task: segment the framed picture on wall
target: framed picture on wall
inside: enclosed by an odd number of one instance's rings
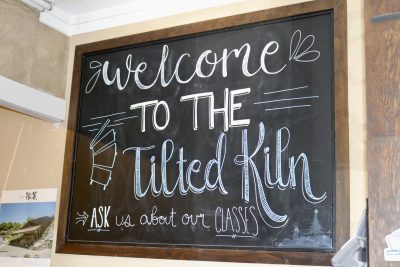
[[[306,264],[320,265],[329,263],[334,252],[348,239],[349,217],[346,22],[346,1],[312,1],[305,3],[254,12],[82,45],[76,48],[61,201],[59,222],[57,252],[67,253],[224,261]]]

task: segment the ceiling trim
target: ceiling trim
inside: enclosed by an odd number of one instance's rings
[[[91,32],[100,30],[158,18],[170,16],[217,6],[244,1],[242,0],[206,0],[198,1],[176,0],[139,0],[129,3],[115,6],[108,8],[98,10],[77,15],[72,15],[62,10],[55,4],[51,10],[45,10],[41,12],[39,20],[50,27],[68,36]]]

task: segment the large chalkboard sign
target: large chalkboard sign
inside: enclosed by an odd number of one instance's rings
[[[185,34],[166,34],[155,40],[151,33],[135,41],[104,49],[90,51],[90,45],[77,49],[79,86],[73,89],[70,120],[73,142],[67,143],[65,190],[69,195],[62,205],[67,208],[66,216],[61,218],[63,246],[119,249],[126,248],[136,251],[158,248],[174,251],[220,251],[228,255],[251,250],[261,253],[327,253],[336,251],[339,225],[347,222],[338,221],[337,197],[343,194],[337,184],[342,179],[338,165],[338,149],[343,155],[343,140],[338,140],[338,119],[346,113],[338,109],[338,75],[335,71],[337,52],[335,41],[335,9],[329,9],[271,20],[257,20],[246,23],[216,26],[206,31],[201,29]]]

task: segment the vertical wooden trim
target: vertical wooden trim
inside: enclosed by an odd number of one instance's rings
[[[335,120],[336,130],[335,134],[336,140],[336,149],[335,153],[336,161],[336,249],[338,249],[349,239],[350,223],[350,210],[349,206],[350,202],[349,162],[349,138],[348,115],[348,92],[347,88],[348,84],[347,53],[347,0],[339,0],[336,5],[334,15],[334,48],[335,52],[334,67],[335,105]]]
[[[398,266],[397,262],[384,262],[384,250],[387,246],[385,236],[400,228],[400,208],[399,204],[400,194],[400,182],[399,178],[400,164],[400,75],[399,67],[400,53],[400,20],[395,16],[387,16],[400,12],[400,1],[394,0],[379,1],[371,0],[366,0],[364,14],[365,32],[366,86],[367,110],[367,156],[368,178],[368,202],[369,212],[368,216],[369,226],[369,266]]]

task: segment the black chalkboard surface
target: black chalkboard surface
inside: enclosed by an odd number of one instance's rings
[[[332,16],[331,11],[294,18],[270,22],[127,47],[86,55],[84,60],[75,154],[73,185],[67,240],[81,242],[240,248],[258,247],[262,249],[333,250],[334,222],[334,127],[332,69]]]

